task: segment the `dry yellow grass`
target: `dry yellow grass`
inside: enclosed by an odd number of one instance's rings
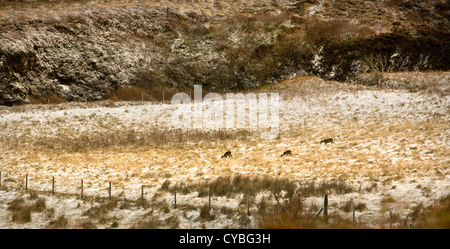
[[[75,189],[80,179],[91,179],[99,184],[112,180],[117,188],[126,188],[129,181],[158,186],[166,179],[183,182],[205,181],[219,176],[241,174],[247,176],[257,176],[278,177],[292,179],[327,179],[340,178],[349,180],[370,179],[376,182],[392,177],[399,179],[436,176],[437,171],[448,172],[446,161],[450,152],[440,145],[418,140],[417,137],[431,138],[439,136],[448,127],[446,122],[437,119],[424,122],[388,126],[380,124],[362,127],[350,124],[335,130],[328,130],[327,133],[339,137],[334,145],[323,145],[319,143],[318,131],[298,130],[283,131],[279,140],[256,141],[249,139],[242,141],[231,140],[213,144],[203,140],[196,144],[189,144],[133,147],[127,146],[111,147],[68,152],[66,151],[24,146],[7,152],[2,156],[2,171],[16,178],[21,178],[27,171],[35,183],[49,183],[49,175],[53,175],[60,181]],[[227,150],[233,151],[233,158],[225,159],[218,158]],[[287,149],[292,150],[292,155],[280,159],[280,154]]]
[[[255,90],[255,92],[275,92],[280,93],[283,98],[287,99],[291,99],[296,97],[303,96],[313,97],[322,94],[327,94],[336,93],[341,91],[348,92],[355,92],[359,90],[367,89],[367,87],[360,85],[355,85],[345,84],[340,82],[323,80],[319,77],[310,75],[302,75],[284,80],[280,82],[263,86]]]
[[[370,91],[362,87],[323,81],[311,76],[302,76],[263,88],[259,91],[280,92],[288,104],[281,114],[283,122],[279,139],[262,141],[257,134],[239,131],[202,133],[181,130],[169,135],[163,126],[158,133],[145,132],[146,124],[118,118],[122,115],[153,115],[152,103],[141,106],[131,103],[124,105],[118,101],[113,108],[98,109],[94,104],[71,113],[73,107],[62,105],[49,106],[47,111],[43,106],[1,109],[6,118],[2,120],[0,168],[4,193],[23,190],[25,173],[29,174],[29,188],[49,192],[53,176],[56,180],[56,192],[70,194],[63,198],[77,197],[80,193],[80,182],[84,179],[84,196],[108,198],[108,182],[113,182],[112,196],[135,201],[140,199],[141,185],[145,186],[146,203],[161,210],[161,215],[152,214],[149,224],[132,223],[126,223],[130,227],[185,227],[193,221],[196,227],[210,226],[231,227],[217,221],[228,219],[237,227],[248,227],[251,219],[264,228],[296,228],[349,227],[351,218],[349,202],[358,204],[356,227],[389,228],[386,218],[391,213],[395,229],[419,222],[411,218],[418,203],[428,206],[449,192],[449,183],[448,118],[445,112],[446,96],[429,96],[425,93]],[[265,206],[274,215],[249,218],[242,214],[246,212],[245,190],[223,196],[213,195],[213,209],[206,215],[204,206],[208,199],[204,186],[218,181],[219,177],[244,180],[255,184],[254,179],[268,179],[274,183],[288,180],[298,185],[343,183],[350,188],[350,192],[338,192],[339,188],[329,188],[331,225],[304,222],[320,207],[321,197],[315,194],[302,201],[304,213],[289,213],[289,202],[294,197],[284,197],[282,201],[288,201],[285,211],[278,209],[273,190],[261,188],[260,192],[251,196],[250,211],[256,215]],[[109,225],[93,219],[66,216],[74,226],[81,227],[104,227]],[[172,207],[172,186],[179,186],[179,211]],[[295,104],[303,104],[297,99],[304,99],[312,107],[304,110],[312,113],[295,113]],[[189,217],[202,208],[205,219],[185,221]],[[321,139],[333,137],[336,144],[320,144]],[[369,101],[370,106],[362,105],[348,112],[347,108],[352,108],[360,102]],[[220,158],[225,151],[232,151],[233,158]],[[102,222],[117,222],[106,215]],[[279,157],[285,150],[291,150],[293,154]],[[150,119],[165,115],[156,113]],[[47,201],[47,207],[52,208],[51,202]],[[170,188],[161,187],[170,183]],[[40,114],[34,118],[34,111]],[[41,112],[46,119],[40,119]]]

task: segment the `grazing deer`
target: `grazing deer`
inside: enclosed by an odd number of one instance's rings
[[[292,151],[291,153],[291,150],[288,150],[284,152],[281,156],[282,157],[286,155],[291,155]]]
[[[334,140],[331,138],[327,138],[329,139],[325,139],[320,142],[321,143],[328,144],[329,143],[333,143],[334,145]]]
[[[231,152],[229,151],[228,151],[222,156],[220,157],[223,158],[231,158],[232,156]]]

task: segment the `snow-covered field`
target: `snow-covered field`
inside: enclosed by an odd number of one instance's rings
[[[87,222],[98,228],[115,227],[123,228],[138,227],[144,220],[163,228],[237,228],[258,226],[257,212],[262,198],[274,202],[273,195],[266,191],[258,192],[251,201],[250,210],[254,215],[246,216],[247,204],[244,200],[244,192],[224,196],[212,196],[212,218],[200,217],[200,210],[208,200],[208,196],[200,196],[196,190],[177,194],[178,208],[174,208],[173,192],[160,189],[167,180],[173,185],[192,185],[211,182],[220,177],[234,176],[287,179],[299,184],[312,181],[319,183],[342,181],[355,189],[344,194],[329,190],[329,212],[351,220],[352,214],[341,207],[350,200],[356,203],[362,203],[368,208],[356,212],[356,219],[359,224],[372,227],[382,227],[390,211],[398,215],[403,222],[413,208],[419,205],[427,206],[450,193],[450,128],[450,97],[433,94],[416,93],[400,90],[363,90],[326,92],[312,95],[304,94],[282,99],[280,105],[280,137],[266,140],[251,132],[239,137],[238,131],[228,131],[230,137],[223,139],[215,131],[182,139],[187,130],[170,130],[171,115],[176,107],[169,104],[138,102],[69,103],[57,105],[0,107],[0,165],[1,177],[0,200],[0,228],[43,228],[62,214],[67,218],[69,228],[86,227]],[[46,211],[32,212],[30,222],[13,221],[9,203],[22,196],[29,204],[42,197],[46,202]],[[119,203],[98,217],[87,214],[92,207],[101,206],[108,194],[109,182],[112,182],[112,195]],[[316,195],[305,198],[306,208],[314,212],[321,206],[322,196]],[[28,188],[37,191],[37,199],[24,191],[25,174],[28,174]],[[142,207],[140,203],[142,184],[147,205]],[[326,145],[319,142],[326,138],[333,138],[336,143]],[[228,149],[233,154],[233,158],[219,158]],[[55,177],[55,195],[50,195],[52,178]],[[292,150],[292,156],[279,157],[284,150]],[[79,199],[83,179],[85,200]]]

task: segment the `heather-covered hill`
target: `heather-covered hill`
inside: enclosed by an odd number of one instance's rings
[[[344,81],[357,81],[356,74],[368,72],[378,72],[448,70],[450,63],[447,55],[450,54],[449,17],[450,6],[448,1],[409,1],[405,0],[371,1],[298,1],[288,0],[270,1],[266,0],[240,1],[189,0],[133,1],[118,0],[110,1],[48,1],[0,1],[0,105],[55,101],[87,101],[105,98],[121,98],[118,91],[127,86],[135,86],[137,90],[128,94],[147,99],[159,99],[161,91],[168,93],[192,88],[193,84],[202,84],[206,90],[218,91],[251,89],[301,74],[313,74],[323,78]]]

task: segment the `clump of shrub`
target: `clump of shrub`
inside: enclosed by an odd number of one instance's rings
[[[157,217],[150,215],[146,215],[144,219],[141,220],[136,224],[131,227],[131,229],[157,229],[160,225],[160,223]]]
[[[80,227],[83,229],[97,229],[97,226],[90,220],[84,220],[86,221],[82,221],[80,224]]]
[[[313,222],[314,214],[310,212],[305,210],[304,203],[303,204],[304,198],[300,195],[296,194],[293,198],[288,199],[283,202],[277,202],[277,205],[268,207],[264,204],[259,207],[264,207],[264,211],[260,210],[257,217],[257,224],[258,228],[265,229],[289,229],[308,228],[312,228],[320,224],[319,223]]]
[[[90,208],[81,214],[84,216],[87,216],[93,219],[104,219],[107,214],[112,210],[118,206],[118,200],[114,198],[112,200],[106,201],[102,203],[98,206],[95,206]]]
[[[31,205],[32,211],[37,212],[42,212],[46,210],[47,208],[46,204],[46,200],[43,198],[39,198]]]
[[[20,223],[26,223],[31,222],[31,212],[32,210],[30,206],[24,206],[19,210],[17,210],[13,211],[12,216],[12,221]]]
[[[68,227],[69,223],[69,219],[64,216],[66,215],[60,215],[59,217],[54,220],[50,221],[46,228],[53,229],[63,229]]]
[[[355,203],[353,199],[351,199],[347,201],[339,208],[343,211],[346,212],[352,212],[353,210],[361,212],[365,211],[368,209],[366,204],[362,203]]]
[[[443,197],[438,201],[436,203],[426,207],[422,203],[415,206],[408,216],[414,224],[414,228],[427,229],[450,229],[450,194]]]
[[[199,217],[204,220],[212,220],[216,217],[215,216],[211,214],[211,210],[208,203],[205,203],[200,209],[200,213]]]
[[[20,223],[24,223],[31,222],[31,213],[32,209],[31,206],[30,206],[26,204],[24,199],[22,198],[17,198],[7,205],[8,206],[7,210],[13,211],[12,216],[12,221]]]
[[[124,88],[119,88],[110,92],[106,94],[104,98],[113,101],[146,101],[151,100],[150,94],[145,90],[141,88],[137,87],[122,87]]]
[[[64,98],[57,96],[59,95],[54,94],[50,94],[50,95],[45,96],[35,99],[30,102],[30,104],[59,104],[67,102]]]
[[[46,210],[47,208],[45,199],[41,198],[39,198],[35,201],[31,203],[30,203],[21,197],[18,197],[8,204],[8,206],[7,210],[12,211],[12,219],[14,222],[23,223],[31,222],[31,213],[34,212],[42,212]]]

